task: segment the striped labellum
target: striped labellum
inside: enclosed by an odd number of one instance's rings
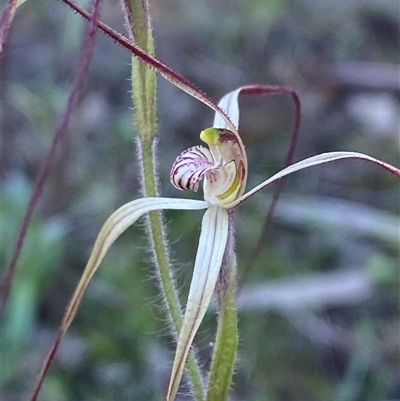
[[[204,180],[204,199],[211,205],[218,205],[223,207],[227,207],[243,193],[245,184],[247,166],[243,147],[237,138],[236,134],[227,129],[215,128],[209,128],[201,132],[200,137],[203,141],[209,145],[209,149],[203,146],[194,146],[184,151],[178,156],[173,165],[171,170],[170,177],[172,184],[178,189],[182,190],[189,189],[194,191],[198,191],[199,181]]]

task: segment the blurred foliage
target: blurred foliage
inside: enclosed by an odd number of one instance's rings
[[[323,304],[305,312],[300,303],[297,310],[241,310],[239,324],[241,343],[232,399],[259,401],[370,401],[400,398],[399,365],[399,243],[392,233],[378,236],[374,226],[392,227],[399,217],[399,186],[395,179],[377,169],[359,162],[346,162],[299,173],[288,180],[284,199],[336,199],[329,208],[300,212],[294,219],[293,210],[282,200],[282,211],[270,226],[260,258],[253,262],[244,285],[294,278],[341,269],[367,270],[371,282],[369,297],[347,305]],[[330,150],[357,150],[399,165],[399,88],[372,88],[330,80],[324,71],[353,61],[395,65],[399,63],[399,3],[395,1],[262,0],[244,1],[211,0],[195,2],[151,0],[157,55],[216,99],[241,84],[256,82],[296,87],[302,100],[303,120],[297,159]],[[26,399],[101,224],[116,207],[140,195],[129,90],[129,55],[108,39],[99,35],[92,64],[79,105],[53,168],[26,240],[2,328],[1,397],[8,401]],[[168,378],[173,346],[166,333],[143,228],[138,224],[121,237],[100,268],[45,383],[41,400],[161,400]],[[75,74],[84,24],[78,16],[55,1],[27,2],[18,11],[3,60],[1,104],[2,155],[1,174],[1,266],[7,265],[33,182],[64,107]],[[293,106],[288,96],[242,100],[242,132],[250,163],[249,187],[281,168],[292,128]],[[159,157],[161,192],[164,196],[181,196],[168,184],[169,168],[179,151],[199,143],[198,132],[212,123],[211,112],[166,82],[159,80]],[[186,296],[200,225],[201,213],[165,212],[179,284]],[[243,272],[261,230],[272,191],[266,191],[242,206],[237,216],[239,272]],[[208,365],[216,318],[209,313],[196,340],[201,357]],[[371,230],[348,230],[354,214],[337,215],[338,204],[360,206],[358,216],[370,217]],[[123,33],[123,15],[116,0],[103,3],[102,19]],[[320,322],[306,331],[298,322],[306,312]],[[374,210],[385,212],[389,226],[383,223]]]
[[[0,378],[4,385],[13,376],[18,362],[23,358],[28,346],[30,338],[34,333],[36,322],[39,317],[39,306],[42,300],[42,295],[51,279],[64,251],[64,241],[66,233],[66,222],[60,217],[53,217],[42,221],[34,218],[30,226],[30,234],[25,245],[24,252],[19,261],[19,267],[15,278],[15,282],[5,312],[5,322],[2,328],[2,361]],[[18,175],[11,175],[2,187],[2,206],[0,211],[2,247],[0,256],[3,266],[6,261],[10,260],[13,241],[16,236],[21,217],[27,205],[30,193],[30,186],[26,179]]]

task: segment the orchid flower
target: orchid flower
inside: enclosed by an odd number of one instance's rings
[[[173,401],[176,396],[185,367],[186,360],[195,336],[207,310],[216,286],[227,247],[230,227],[229,210],[234,209],[250,197],[271,184],[297,171],[314,166],[343,159],[361,159],[374,163],[400,177],[400,170],[395,167],[367,155],[354,152],[336,152],[320,154],[290,165],[245,193],[248,174],[247,157],[243,143],[238,131],[239,125],[239,105],[238,98],[241,93],[260,94],[271,92],[271,86],[268,90],[260,86],[250,86],[242,87],[225,95],[217,106],[207,95],[134,43],[97,20],[97,13],[93,18],[70,0],[62,0],[85,18],[91,20],[101,30],[131,52],[139,60],[182,90],[203,103],[216,112],[213,126],[200,132],[200,139],[208,146],[196,145],[182,152],[173,163],[170,176],[171,182],[177,189],[197,191],[200,183],[203,179],[203,200],[155,197],[145,197],[129,202],[118,209],[107,219],[96,240],[90,257],[81,278],[63,317],[56,340],[45,360],[32,400],[36,399],[46,372],[64,335],[75,317],[85,291],[109,249],[119,236],[145,214],[151,211],[168,209],[183,210],[198,210],[205,209],[190,288],[176,349],[166,401]],[[22,1],[9,0],[3,32],[8,31],[17,5]]]
[[[388,164],[364,154],[353,152],[331,152],[311,157],[289,166],[245,193],[248,171],[247,158],[243,143],[238,132],[239,122],[239,112],[238,97],[240,93],[251,93],[256,87],[247,86],[238,89],[224,96],[218,105],[231,120],[232,125],[227,123],[223,115],[216,113],[213,126],[202,131],[199,138],[207,144],[209,148],[199,145],[189,148],[179,155],[172,167],[170,177],[172,184],[179,190],[198,190],[199,181],[204,180],[203,187],[204,199],[207,204],[207,210],[203,219],[202,229],[184,318],[178,342],[166,401],[174,401],[183,372],[185,361],[196,333],[205,314],[216,285],[228,236],[228,210],[236,207],[263,188],[284,177],[302,169],[342,159],[361,159],[377,164],[400,177],[400,170]]]
[[[84,293],[90,281],[110,247],[121,234],[147,212],[166,209],[183,210],[197,210],[206,209],[202,221],[201,231],[188,298],[177,345],[166,401],[174,401],[184,370],[186,360],[195,336],[210,303],[220,271],[228,239],[229,226],[228,211],[236,207],[265,187],[295,172],[314,166],[343,159],[361,159],[374,163],[400,177],[400,169],[364,154],[353,152],[335,152],[320,154],[290,165],[247,192],[245,190],[248,173],[247,157],[243,143],[238,132],[239,120],[239,109],[238,98],[240,93],[264,93],[253,86],[246,86],[229,93],[220,100],[219,107],[224,113],[216,112],[213,127],[203,130],[200,134],[200,138],[208,147],[197,145],[182,152],[173,163],[170,175],[171,183],[179,190],[198,190],[199,182],[203,180],[204,200],[197,200],[176,198],[146,197],[129,202],[115,211],[104,224],[98,236],[86,267],[63,318],[55,345],[42,369],[47,369],[53,353],[70,325],[77,311]]]

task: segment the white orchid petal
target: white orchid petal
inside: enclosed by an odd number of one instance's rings
[[[215,288],[227,242],[229,224],[227,211],[219,207],[210,207],[205,213],[203,218],[201,232],[189,294],[181,331],[179,337],[168,391],[166,401],[173,401],[177,393],[184,369],[186,359],[196,333],[209,305]]]
[[[237,90],[230,92],[222,97],[218,105],[227,115],[237,130],[239,127],[239,110],[238,97],[242,89],[243,88],[238,88]],[[213,127],[218,128],[225,128],[230,129],[230,125],[228,125],[226,121],[219,113],[215,113]]]
[[[194,146],[182,152],[175,161],[171,169],[170,176],[170,181],[177,189],[182,190],[191,189],[189,190],[197,191],[199,182],[209,170],[218,166],[214,161],[213,157],[209,149],[202,146]]]
[[[203,201],[183,199],[163,198],[159,197],[153,198],[141,198],[128,203],[116,210],[107,220],[103,226],[98,236],[88,262],[64,316],[63,323],[63,331],[66,331],[74,317],[84,292],[107,252],[111,246],[122,233],[139,219],[144,213],[155,210],[164,209],[193,210],[206,209],[207,203]]]
[[[346,152],[332,152],[320,154],[303,160],[287,167],[260,184],[229,205],[229,208],[235,207],[262,189],[276,181],[284,177],[296,172],[310,167],[344,159],[356,159],[368,161],[378,165],[383,168],[400,177],[400,169],[382,161],[362,153],[354,152]]]

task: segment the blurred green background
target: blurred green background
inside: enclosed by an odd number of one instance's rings
[[[246,270],[253,247],[258,240],[274,187],[264,191],[244,204],[237,213],[237,247],[240,275],[239,306],[240,349],[231,400],[244,401],[371,401],[400,399],[399,354],[399,189],[398,181],[379,169],[359,161],[348,161],[308,170],[289,178],[275,216],[264,239],[260,257]],[[243,84],[256,83],[284,85],[297,89],[302,101],[303,120],[296,160],[326,151],[343,150],[361,151],[399,166],[399,82],[400,12],[397,0],[319,0],[210,0],[206,1],[158,0],[150,1],[157,56],[215,98]],[[77,110],[55,161],[26,240],[1,329],[1,400],[8,401],[26,400],[102,223],[120,204],[140,196],[130,97],[129,54],[99,33],[93,59]],[[122,236],[112,248],[90,286],[80,310],[47,377],[40,399],[61,401],[161,400],[168,383],[173,351],[160,301],[143,224],[138,224]],[[65,106],[78,65],[84,22],[58,1],[27,2],[18,10],[3,60],[1,75],[1,267],[7,266],[36,175]],[[248,152],[250,169],[249,188],[281,169],[293,124],[294,108],[289,95],[242,100],[242,136]],[[212,124],[213,115],[208,109],[159,78],[158,160],[162,195],[201,198],[201,194],[181,194],[169,184],[169,169],[178,153],[200,142],[199,132]],[[176,274],[185,300],[193,265],[202,212],[167,212],[168,231]],[[210,310],[196,339],[200,359],[208,366],[215,328],[215,315]],[[101,19],[123,33],[123,17],[117,0],[103,2]],[[181,400],[190,399],[182,387]]]

